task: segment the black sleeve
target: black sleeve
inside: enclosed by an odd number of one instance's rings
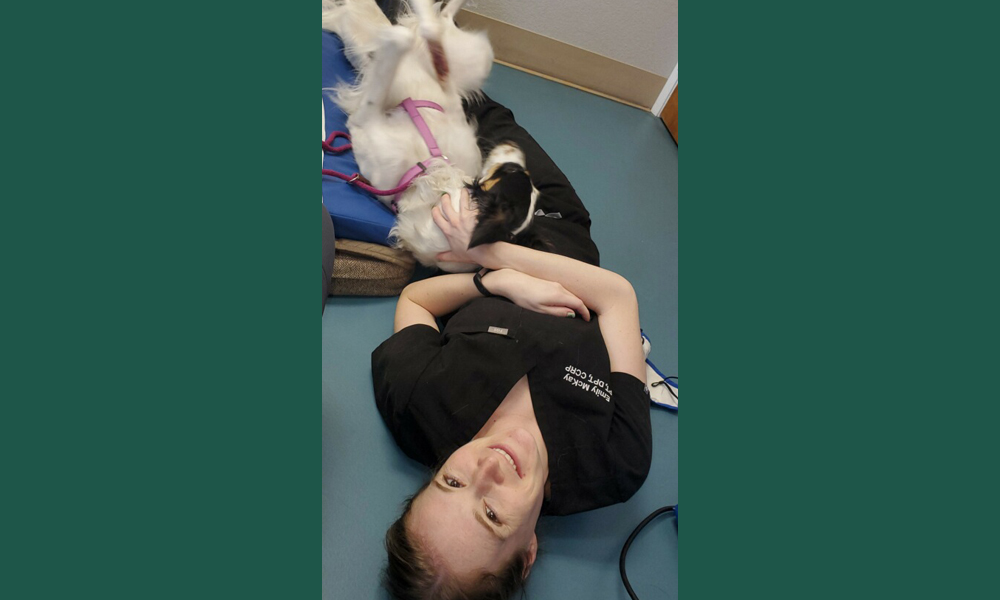
[[[405,409],[410,399],[411,394],[422,373],[440,352],[442,345],[441,333],[427,325],[419,324],[407,327],[396,333],[375,349],[372,354],[372,378],[376,404],[380,414],[393,436],[398,438],[399,417]]]
[[[511,111],[483,94],[481,98],[468,101],[465,106],[467,115],[476,120],[478,141],[484,156],[495,146],[504,141],[513,141],[525,152],[526,168],[533,184],[540,192],[537,208],[548,214],[558,214],[560,218],[537,218],[531,227],[537,227],[552,244],[556,253],[599,266],[599,251],[590,236],[591,219],[588,211],[565,175],[529,133],[516,122]]]
[[[652,435],[650,417],[650,397],[645,383],[631,375],[619,372],[611,372],[610,383],[615,404],[609,440],[612,447],[612,456],[616,466],[618,487],[622,502],[628,500],[643,484],[649,472],[652,454]]]

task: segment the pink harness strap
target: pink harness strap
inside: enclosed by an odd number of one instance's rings
[[[425,121],[417,109],[422,108],[431,108],[440,112],[444,112],[442,106],[430,101],[415,101],[408,97],[400,104],[411,118],[429,149],[432,157],[439,157],[443,155],[438,147],[437,143]]]
[[[383,196],[394,196],[390,206],[393,212],[396,213],[399,196],[411,185],[413,180],[427,170],[424,162],[419,162],[405,173],[396,186],[390,190],[380,190],[373,187],[358,173],[350,176],[328,169],[322,169],[323,174],[337,177],[350,184],[358,186],[373,194]],[[440,150],[435,139],[426,123],[417,109],[422,108],[430,108],[441,112],[445,112],[441,106],[431,101],[421,100],[417,101],[407,98],[399,106],[407,112],[431,153],[430,159],[439,158],[450,164],[449,160]],[[340,146],[332,146],[335,139],[339,137],[350,140],[350,136],[342,132],[334,131],[323,144],[324,151],[334,154],[351,149],[351,142]]]
[[[449,160],[440,150],[435,139],[426,123],[417,109],[422,108],[430,108],[444,113],[442,106],[430,101],[417,101],[407,98],[400,105],[407,112],[428,148],[432,158],[440,158],[450,164]],[[406,188],[419,176],[428,170],[423,162],[419,162],[405,173],[399,181],[395,189]],[[391,204],[394,212],[396,212],[399,199],[403,191],[399,191],[394,197]]]

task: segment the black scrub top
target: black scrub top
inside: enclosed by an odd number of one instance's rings
[[[599,266],[599,250],[590,237],[591,218],[589,213],[566,176],[531,135],[516,122],[513,112],[483,94],[476,99],[465,102],[466,114],[477,123],[477,139],[484,156],[499,143],[511,141],[517,144],[525,154],[526,166],[533,184],[540,192],[536,206],[536,216],[531,225],[532,229],[552,245],[552,252]]]
[[[373,382],[378,410],[398,445],[409,457],[434,469],[456,449],[473,439],[517,381],[526,374],[536,417],[548,451],[550,495],[543,505],[543,514],[560,515],[571,514],[625,501],[643,484],[649,469],[652,445],[648,391],[643,382],[628,374],[610,371],[608,355],[595,314],[591,321],[550,316],[523,309],[502,298],[480,298],[466,305],[449,320],[442,334],[427,325],[413,325],[394,334],[372,353]]]

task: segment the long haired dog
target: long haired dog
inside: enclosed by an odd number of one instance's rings
[[[478,210],[477,224],[469,244],[470,248],[483,244],[504,241],[547,251],[553,250],[551,243],[531,229],[539,192],[533,185],[525,165],[525,156],[514,142],[503,142],[495,147],[488,155],[481,174],[473,183],[470,190],[470,199]]]
[[[360,74],[357,84],[337,86],[336,101],[347,115],[355,156],[361,173],[379,190],[396,189],[410,177],[411,184],[395,196],[380,199],[397,211],[397,221],[390,234],[398,247],[411,251],[422,264],[450,271],[474,271],[475,265],[437,262],[436,255],[449,249],[446,238],[433,222],[430,211],[444,193],[449,193],[456,208],[463,188],[478,181],[493,181],[486,189],[473,187],[471,194],[480,211],[483,239],[531,242],[528,231],[538,193],[525,175],[523,154],[515,146],[502,144],[491,152],[485,167],[476,139],[476,125],[463,113],[462,100],[476,96],[489,74],[494,54],[485,33],[461,31],[452,20],[465,0],[451,0],[445,7],[430,0],[409,0],[412,10],[405,11],[393,26],[373,0],[322,0],[322,26],[342,38],[346,56]]]

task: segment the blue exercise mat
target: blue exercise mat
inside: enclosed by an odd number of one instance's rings
[[[386,245],[390,245],[388,241],[389,232],[396,219],[391,211],[375,197],[360,189],[334,177],[324,175],[322,183],[323,203],[332,217],[337,237]],[[322,80],[326,135],[334,131],[347,131],[346,123],[347,117],[331,99],[330,89],[341,81],[353,82],[356,78],[356,73],[344,54],[342,41],[334,34],[322,31]],[[322,167],[350,175],[359,171],[352,150],[336,155],[325,154]],[[345,140],[337,138],[333,145],[344,144]]]

